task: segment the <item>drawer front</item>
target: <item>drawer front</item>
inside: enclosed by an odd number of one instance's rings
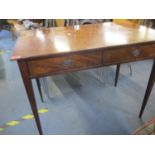
[[[124,63],[128,62],[133,61],[141,60],[151,58],[155,58],[155,45],[150,45],[144,46],[144,45],[142,46],[125,47],[123,47],[119,48],[110,50],[104,51],[103,58],[103,63],[107,65],[109,64]]]
[[[38,60],[33,60],[28,62],[29,71],[31,76],[33,77],[37,76],[41,76],[51,74],[53,73],[54,74],[60,73],[77,70],[83,69],[91,67],[99,66],[101,65],[102,57],[102,52],[93,52],[95,53],[79,54],[74,54],[66,56],[57,57],[40,59]]]

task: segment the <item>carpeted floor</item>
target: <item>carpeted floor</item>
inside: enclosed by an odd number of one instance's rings
[[[12,35],[9,31],[5,30],[1,30],[3,31],[0,31],[0,52],[1,50],[5,51],[9,51],[13,49],[15,42],[15,40],[12,40]]]

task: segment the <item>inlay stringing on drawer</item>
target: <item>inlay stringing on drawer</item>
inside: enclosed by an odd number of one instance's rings
[[[88,52],[80,54],[72,54],[64,56],[58,56],[49,58],[45,58],[33,60],[28,62],[28,66],[30,74],[33,77],[38,76],[42,76],[50,74],[56,74],[65,72],[70,71],[85,69],[93,67],[101,66],[102,64],[102,52],[100,51],[96,51],[89,53]]]

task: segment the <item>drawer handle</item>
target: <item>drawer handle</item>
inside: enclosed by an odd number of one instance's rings
[[[141,52],[141,51],[137,49],[136,49],[132,51],[132,55],[135,57],[139,56]]]
[[[65,67],[69,67],[73,65],[74,63],[74,61],[72,60],[64,60],[63,65]]]

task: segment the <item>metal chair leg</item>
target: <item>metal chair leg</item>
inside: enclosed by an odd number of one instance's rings
[[[116,69],[115,82],[114,86],[115,85],[116,88],[118,81],[118,80],[120,69],[120,64],[117,64]]]
[[[42,102],[44,102],[42,92],[41,88],[40,79],[38,78],[36,78],[36,81],[39,92],[40,96]]]
[[[130,70],[130,74],[132,77],[132,70],[131,63],[128,64]]]
[[[42,79],[43,87],[46,95],[48,99],[51,99],[50,94],[48,88],[47,80],[46,77]]]

